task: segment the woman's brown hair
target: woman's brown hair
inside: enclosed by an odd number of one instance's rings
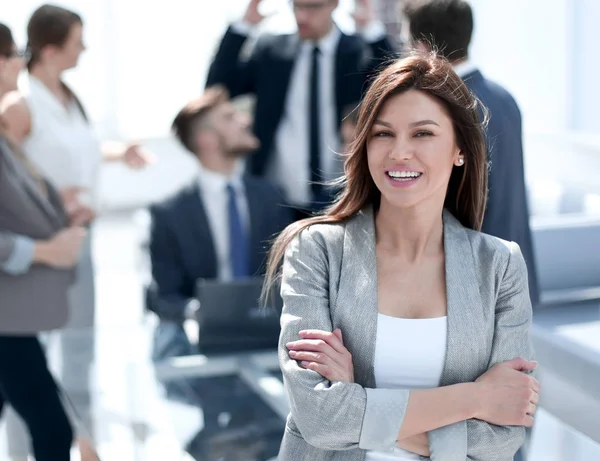
[[[43,48],[50,45],[60,47],[64,46],[74,25],[83,25],[83,21],[80,15],[68,9],[54,5],[48,4],[44,4],[35,10],[29,20],[27,27],[27,49],[30,57],[27,64],[29,72],[39,62]],[[66,83],[61,82],[63,87],[66,92],[75,102],[85,119],[88,120],[87,114],[79,98]]]
[[[11,30],[4,24],[0,23],[0,55],[3,56],[8,57],[12,54],[14,46],[14,42]]]
[[[30,54],[28,65],[29,71],[39,61],[42,49],[50,44],[59,47],[64,46],[67,40],[72,28],[76,24],[83,24],[82,18],[76,13],[68,9],[53,5],[45,4],[35,10],[29,20],[27,27],[27,36],[28,40],[27,47]]]
[[[301,220],[288,226],[276,239],[269,253],[263,296],[264,302],[272,287],[287,247],[298,234],[313,224],[339,223],[348,219],[368,205],[379,207],[381,195],[370,174],[367,158],[367,145],[373,124],[386,101],[393,96],[412,90],[422,91],[438,100],[448,111],[453,123],[457,145],[465,156],[464,166],[452,168],[444,205],[466,228],[481,230],[487,195],[487,174],[486,147],[479,104],[447,60],[438,56],[434,51],[426,54],[415,54],[397,61],[382,70],[372,83],[361,104],[356,131],[356,137],[345,158],[344,175],[340,182],[344,187],[333,204],[321,215]]]

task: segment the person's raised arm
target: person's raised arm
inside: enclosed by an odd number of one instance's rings
[[[263,42],[259,40],[249,58],[245,60],[241,55],[242,49],[252,30],[262,21],[263,17],[259,10],[260,0],[251,0],[242,20],[231,25],[226,32],[219,45],[212,63],[209,69],[206,83],[206,87],[217,85],[222,85],[226,87],[232,98],[242,95],[255,93],[259,62],[263,54]]]

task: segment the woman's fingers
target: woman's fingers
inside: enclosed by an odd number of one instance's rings
[[[290,357],[296,360],[310,362],[314,362],[322,364],[326,364],[333,360],[325,354],[320,353],[316,352],[298,351],[289,351]]]
[[[304,339],[320,340],[325,342],[331,346],[335,350],[340,353],[343,353],[347,350],[344,346],[343,342],[333,332],[329,332],[320,330],[304,330],[299,332],[299,335]]]

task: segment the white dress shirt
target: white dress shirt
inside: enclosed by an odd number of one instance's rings
[[[207,217],[212,236],[216,256],[218,280],[227,281],[233,279],[230,254],[231,249],[229,240],[228,201],[227,185],[231,183],[236,193],[236,200],[239,212],[249,238],[250,218],[245,189],[242,178],[243,164],[240,162],[231,176],[227,176],[207,169],[200,165],[198,176],[198,182],[201,193],[201,197]]]
[[[340,136],[337,124],[335,88],[335,56],[342,32],[335,24],[328,34],[316,42],[304,41],[299,44],[299,51],[293,67],[283,113],[274,140],[274,151],[266,173],[267,178],[282,187],[289,202],[295,205],[305,205],[312,201],[309,144],[309,118],[310,76],[313,47],[318,46],[320,50],[319,99],[321,131],[320,168],[322,178],[327,181],[333,179],[341,173],[336,167],[336,159],[340,146]],[[369,44],[385,37],[385,28],[380,21],[374,21],[361,30],[361,34]],[[253,27],[243,21],[233,24],[233,29],[238,33],[245,35],[251,33]]]

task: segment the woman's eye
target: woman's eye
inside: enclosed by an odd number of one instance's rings
[[[381,131],[379,132],[375,132],[373,135],[373,137],[386,137],[391,136],[393,135],[389,132],[385,131]]]
[[[432,134],[431,132],[427,131],[420,131],[414,134],[415,137],[420,137],[431,136]]]

